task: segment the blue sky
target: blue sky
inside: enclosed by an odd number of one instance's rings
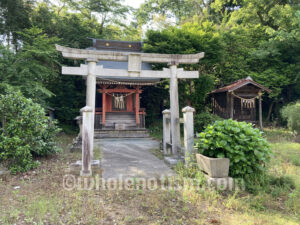
[[[124,3],[126,5],[128,5],[135,8],[137,8],[146,0],[125,0]]]

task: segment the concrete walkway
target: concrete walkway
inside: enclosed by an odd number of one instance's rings
[[[95,147],[100,145],[101,153],[101,166],[103,170],[102,177],[106,179],[109,178],[120,178],[120,176],[123,178],[133,177],[138,178],[157,178],[163,175],[166,176],[171,176],[175,173],[163,162],[165,161],[159,159],[151,153],[151,150],[159,148],[159,143],[156,141],[149,138],[108,138],[106,139],[100,139],[95,142]]]

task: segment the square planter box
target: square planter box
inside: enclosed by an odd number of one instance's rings
[[[209,175],[210,177],[215,178],[221,178],[228,177],[229,173],[229,162],[230,162],[228,158],[212,158],[205,156],[201,154],[196,154],[197,163],[200,169]]]

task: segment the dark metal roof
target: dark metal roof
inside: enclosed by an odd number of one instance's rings
[[[128,62],[112,61],[100,61],[96,64],[101,65],[103,65],[103,68],[112,69],[123,69],[128,70]],[[140,69],[145,70],[152,70],[151,64],[142,62],[142,66],[141,66],[142,68]]]
[[[115,82],[119,84],[130,85],[132,85],[136,83],[138,85],[150,85],[150,83],[155,84],[161,80],[157,78],[133,77],[123,77],[113,76],[111,77],[97,77],[97,80],[102,80],[101,83],[106,84],[114,84],[111,82]],[[100,61],[96,64],[101,65],[105,68],[110,69],[128,69],[128,62],[110,61]],[[142,69],[145,70],[150,70],[152,69],[150,64],[148,63],[142,63]]]
[[[221,88],[215,90],[211,92],[211,94],[216,93],[227,92],[231,92],[242,87],[246,85],[251,84],[263,90],[264,91],[269,92],[267,93],[271,92],[271,90],[260,84],[252,80],[252,79],[249,75],[247,78],[238,80],[228,85]]]
[[[129,79],[112,79],[114,78],[108,79],[103,79],[99,78],[98,80],[97,78],[97,84],[110,84],[127,85],[134,85],[147,86],[151,86],[155,85],[160,82],[158,81],[154,82],[151,80],[152,81],[145,80],[141,80],[135,79],[137,80]]]
[[[93,47],[88,48],[86,49],[97,50],[120,51],[142,52],[142,48],[143,44],[142,42],[124,41],[108,40],[103,40],[101,39],[89,38],[93,40]],[[112,83],[128,85],[151,85],[155,84],[160,81],[160,79],[154,78],[132,77],[120,77],[114,76],[116,77],[97,77],[98,83],[107,84],[112,84]],[[103,65],[104,68],[111,69],[123,69],[128,70],[128,62],[112,61],[100,61],[96,64]],[[141,69],[144,70],[152,70],[151,64],[142,62]]]
[[[128,41],[110,40],[106,40],[100,39],[90,38],[93,42],[93,48],[96,50],[102,50],[117,51],[136,52],[142,52],[143,42],[135,41]]]

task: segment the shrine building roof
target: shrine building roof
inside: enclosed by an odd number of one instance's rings
[[[142,52],[143,42],[131,41],[106,40],[105,40],[90,38],[93,43],[92,47],[86,48],[89,50],[99,50],[133,52]],[[109,77],[109,79],[105,78],[97,77],[97,84],[114,84],[135,85],[155,85],[161,80],[157,78],[128,77],[120,77],[116,76],[114,77]],[[111,69],[121,69],[128,70],[128,62],[114,61],[100,61],[96,64],[103,65],[104,68]],[[142,70],[152,70],[152,67],[150,63],[142,62]]]
[[[210,94],[225,92],[231,92],[244,86],[250,84],[255,86],[263,91],[270,92],[271,92],[271,90],[264,86],[254,81],[253,80],[249,75],[247,78],[238,80],[228,85],[212,91]]]

